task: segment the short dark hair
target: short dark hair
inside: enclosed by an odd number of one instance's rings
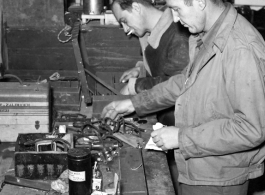
[[[218,5],[218,6],[223,4],[223,0],[209,0],[212,2],[217,5]],[[184,4],[188,6],[191,6],[193,2],[193,0],[184,0]]]
[[[134,2],[136,2],[148,7],[153,6],[152,1],[150,0],[114,0],[112,4],[112,7],[115,2],[119,4],[121,8],[121,9],[126,10],[131,10],[132,8],[133,1]]]

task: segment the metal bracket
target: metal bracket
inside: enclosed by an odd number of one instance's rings
[[[87,103],[91,103],[92,101],[91,95],[92,95],[94,90],[88,86],[88,85],[85,72],[84,67],[83,59],[86,59],[87,61],[87,57],[85,56],[83,56],[84,58],[82,58],[81,50],[80,49],[78,40],[78,36],[80,36],[80,39],[82,43],[83,41],[82,33],[80,33],[80,25],[81,25],[80,21],[77,20],[74,24],[74,26],[72,30],[72,43],[77,66],[79,78],[80,78],[82,88],[81,89],[84,96],[84,102]],[[83,55],[87,52],[82,52],[83,54]]]

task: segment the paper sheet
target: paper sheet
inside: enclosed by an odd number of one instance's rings
[[[153,141],[152,137],[151,136],[148,142],[145,147],[145,149],[149,149],[154,150],[162,151],[162,149],[156,146],[156,145]],[[156,130],[161,128],[165,126],[164,125],[158,122],[154,125],[153,126],[153,130]]]

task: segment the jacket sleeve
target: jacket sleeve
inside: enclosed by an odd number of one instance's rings
[[[158,76],[156,77],[149,77],[141,78],[137,78],[135,84],[135,89],[136,93],[139,93],[146,90],[150,89],[154,86],[170,78],[170,76]]]
[[[181,74],[180,74],[170,77],[167,81],[160,83],[152,88],[152,89],[144,91],[132,97],[131,99],[136,112],[139,116],[142,116],[151,113],[159,111],[165,109],[174,105],[177,98],[181,93],[185,80],[185,75]]]
[[[233,114],[230,116],[222,117],[222,119],[213,119],[208,122],[195,127],[190,127],[180,128],[179,135],[179,148],[185,159],[197,157],[203,157],[217,155],[223,155],[250,150],[262,144],[265,139],[265,102],[264,81],[259,71],[260,60],[256,57],[251,48],[241,47],[232,52],[230,56],[223,65],[224,80],[227,92],[228,104],[227,106],[231,107]]]

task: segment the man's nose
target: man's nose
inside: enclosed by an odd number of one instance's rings
[[[127,33],[129,29],[129,28],[126,24],[122,23],[122,27],[123,27],[125,33]]]
[[[173,21],[176,22],[174,23],[179,22],[180,18],[179,19],[179,15],[177,11],[171,10],[172,11]]]

